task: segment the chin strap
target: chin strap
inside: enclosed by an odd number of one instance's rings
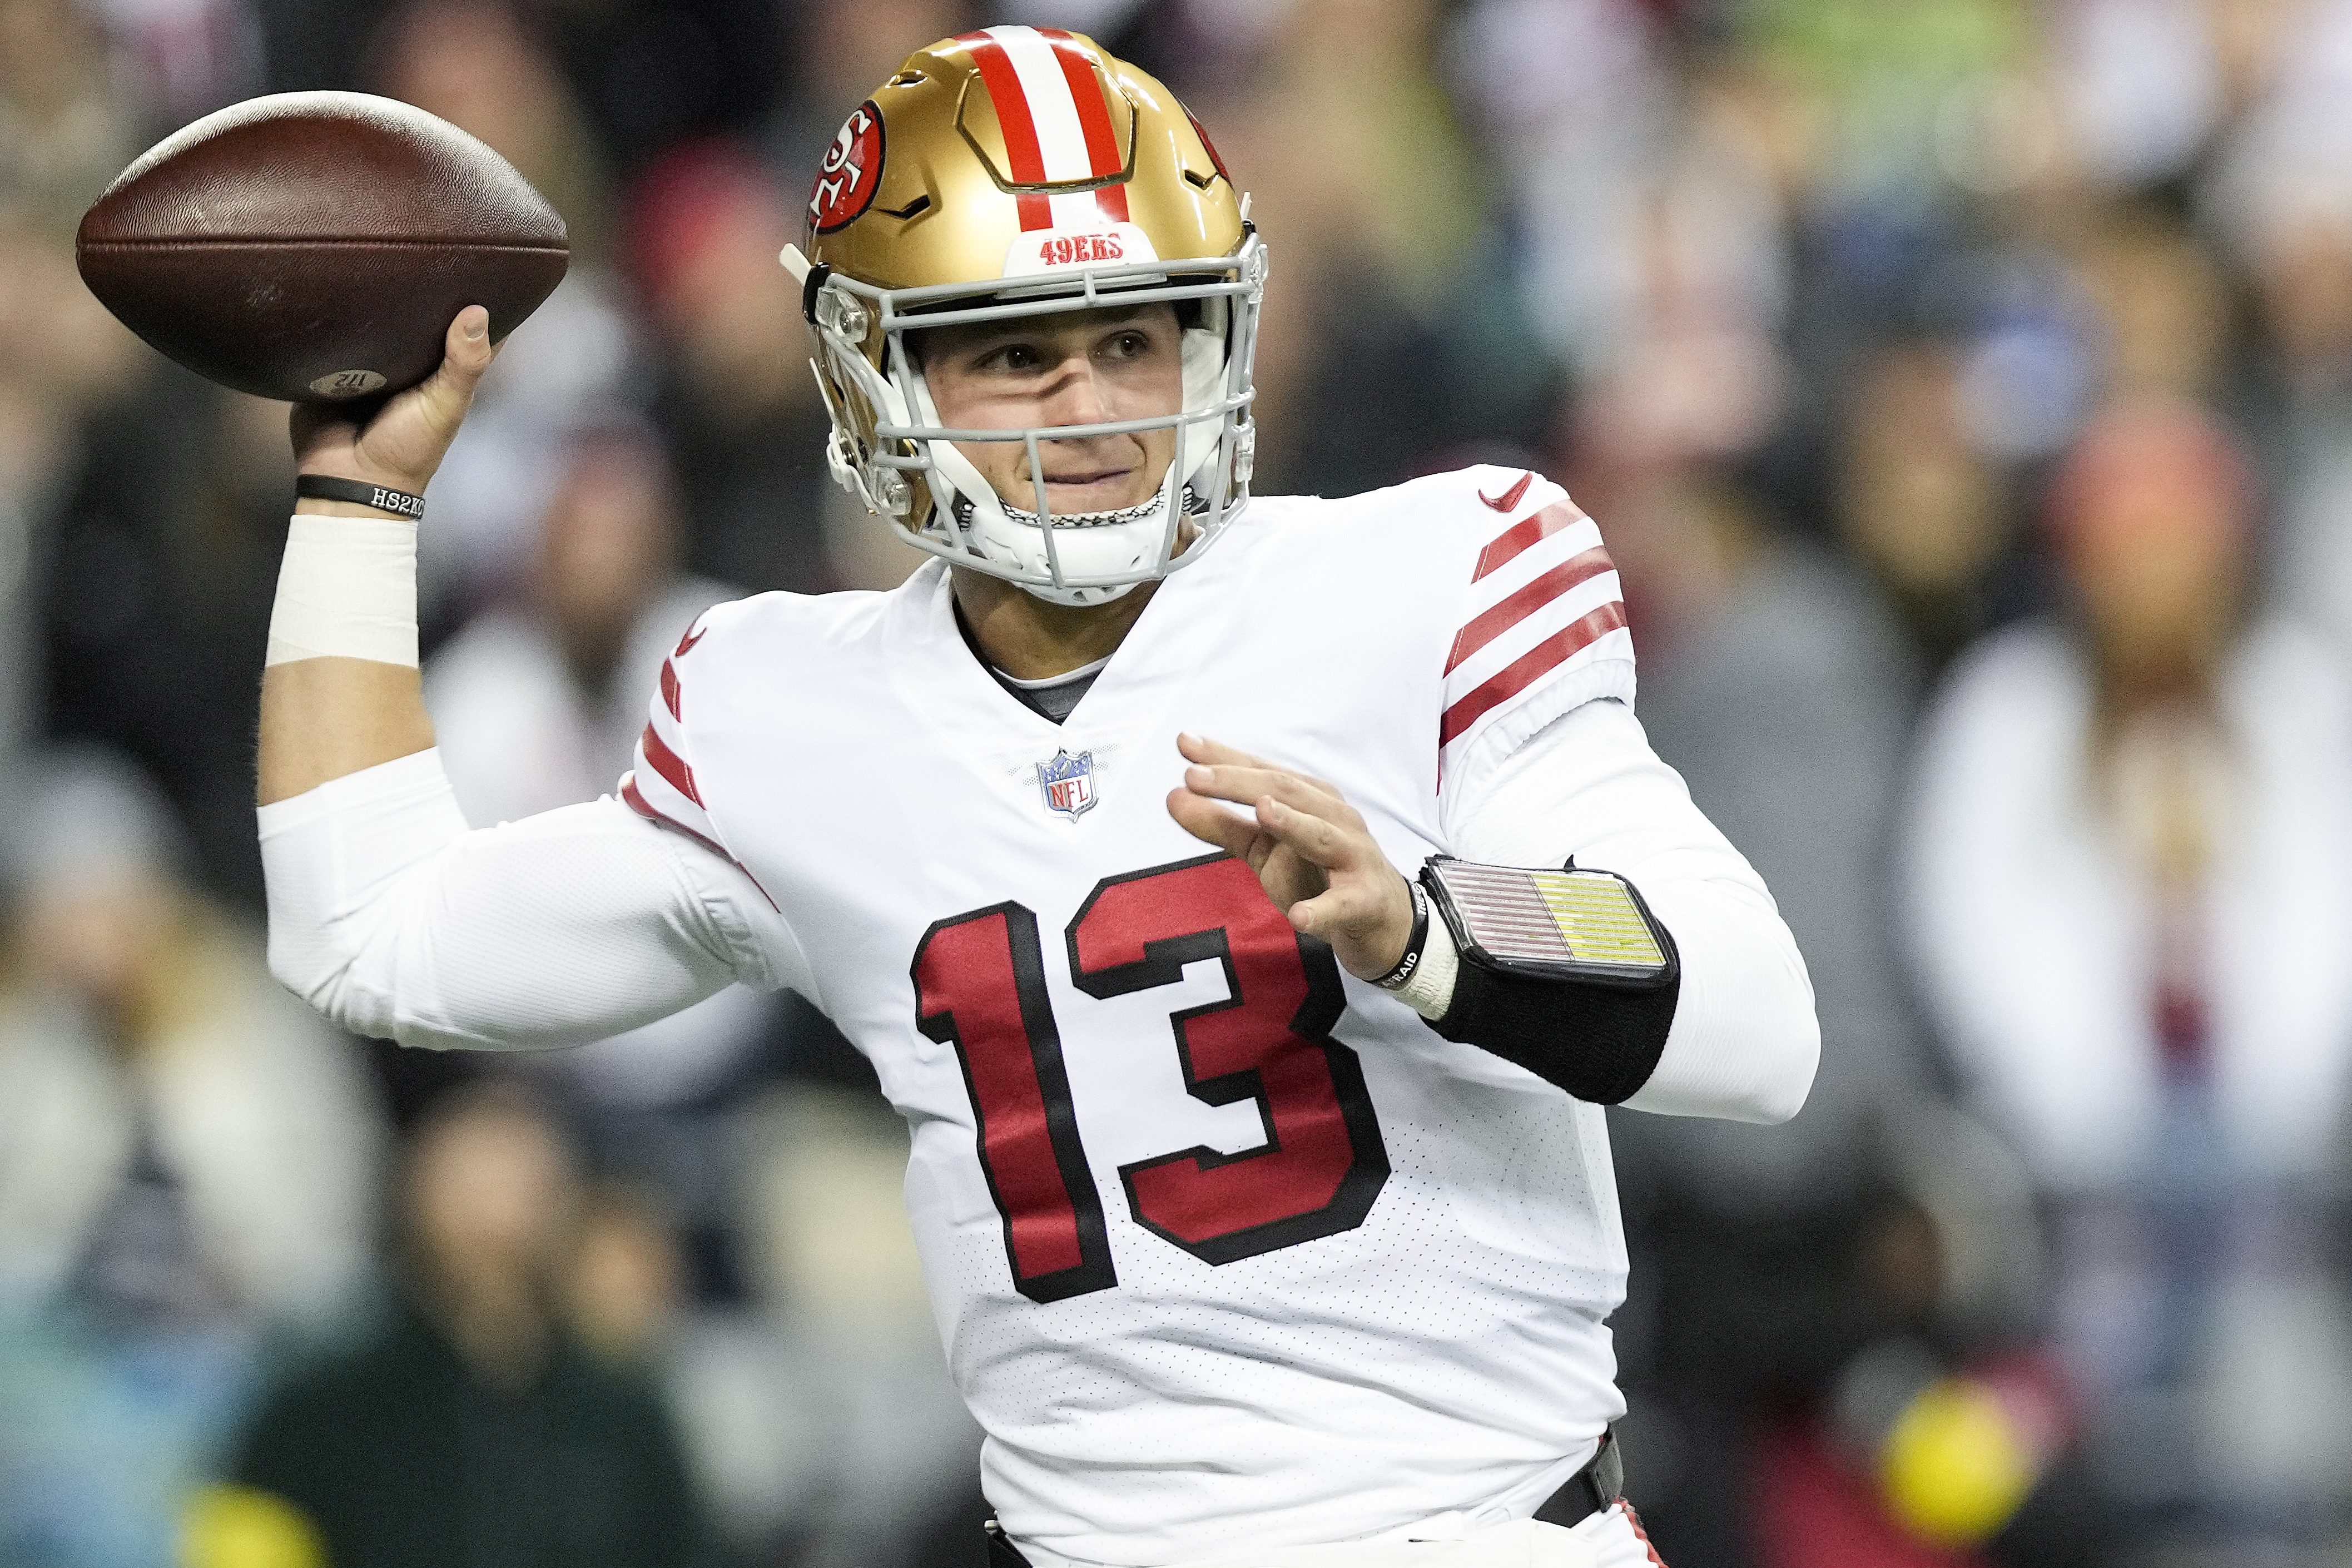
[[[1052,522],[1055,527],[1087,528],[1118,525],[1141,521],[1158,511],[1162,504],[1158,496],[1120,510],[1053,515]],[[1021,509],[999,498],[998,505],[1009,520],[1023,526],[1042,527],[1045,520],[1037,513]],[[1182,487],[1181,506],[1186,516],[1205,513],[1209,506],[1189,482]],[[960,521],[969,524],[972,505],[971,499],[960,493],[954,498]]]

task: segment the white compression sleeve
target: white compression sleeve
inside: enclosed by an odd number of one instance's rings
[[[1794,1115],[1810,1089],[1821,1048],[1811,986],[1795,941],[1757,872],[1693,803],[1680,776],[1655,755],[1632,710],[1614,700],[1600,700],[1566,713],[1518,750],[1462,805],[1459,852],[1466,858],[1507,865],[1559,866],[1571,855],[1581,868],[1614,871],[1633,882],[1675,941],[1683,969],[1677,1008],[1663,1056],[1650,1079],[1624,1103],[1641,1110],[1774,1123]]]
[[[797,978],[771,973],[762,936],[791,938],[747,876],[718,856],[640,817],[610,797],[485,830],[468,831],[433,750],[341,777],[258,814],[269,906],[270,966],[282,983],[351,1031],[436,1047],[535,1047],[585,1043],[639,1026],[698,1002],[734,980],[766,988]]]

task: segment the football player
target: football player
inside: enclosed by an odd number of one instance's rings
[[[265,674],[259,794],[276,973],[347,1028],[432,1047],[541,1047],[613,1035],[737,983],[802,992],[858,1045],[912,1131],[906,1192],[950,1369],[982,1426],[998,1557],[1047,1568],[1218,1563],[1628,1564],[1655,1561],[1621,1496],[1610,1317],[1627,1264],[1601,1106],[1774,1122],[1805,1098],[1819,1047],[1804,965],[1764,886],[1645,744],[1619,582],[1595,524],[1538,475],[1476,468],[1346,500],[1252,498],[1252,353],[1269,251],[1205,133],[1159,82],[1066,32],[998,26],[923,48],[849,115],[814,183],[805,241],[782,258],[814,331],[837,479],[932,560],[893,592],[762,595],[712,610],[683,632],[615,796],[493,828],[469,828],[452,802],[417,689],[412,564],[421,496],[492,353],[478,309],[452,322],[441,372],[368,420],[297,415],[301,479]]]

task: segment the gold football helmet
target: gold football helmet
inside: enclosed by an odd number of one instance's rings
[[[835,479],[872,511],[896,521],[919,548],[1067,605],[1100,603],[1197,559],[1246,503],[1255,443],[1251,369],[1267,258],[1240,195],[1200,125],[1162,85],[1080,36],[1055,29],[1001,26],[940,41],[914,54],[846,121],[825,155],[810,195],[806,245],[784,249],[818,345],[814,366],[833,421],[828,459]],[[1002,430],[943,427],[905,335],[927,328],[1156,301],[1175,303],[1181,321],[1182,408],[1168,416]],[[1039,441],[1173,428],[1175,455],[1156,499],[1120,512],[1052,513]],[[952,443],[1023,442],[1042,515],[1007,503]],[[1198,537],[1185,547],[1181,527],[1189,518]]]

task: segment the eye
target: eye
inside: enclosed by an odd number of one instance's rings
[[[1119,333],[1113,341],[1112,352],[1118,356],[1129,358],[1138,357],[1150,351],[1150,342],[1147,335],[1139,331],[1130,331]]]
[[[1017,372],[1034,370],[1043,362],[1033,345],[1016,342],[1000,345],[985,353],[978,362],[978,367],[984,370],[1003,370]]]

